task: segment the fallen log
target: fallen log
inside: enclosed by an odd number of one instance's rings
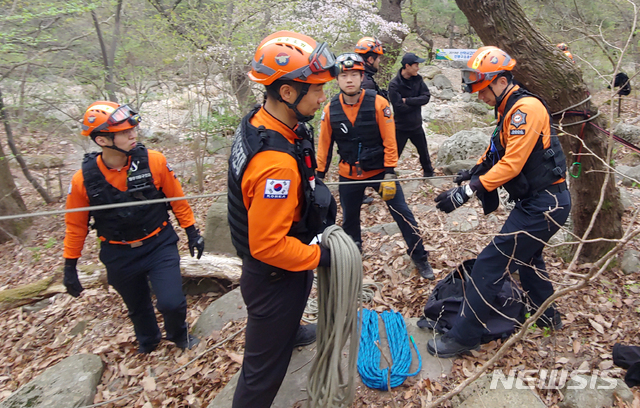
[[[0,311],[6,310],[37,302],[44,299],[51,297],[57,294],[67,292],[65,287],[58,279],[57,281],[52,277],[48,277],[38,281],[15,288],[0,291]]]

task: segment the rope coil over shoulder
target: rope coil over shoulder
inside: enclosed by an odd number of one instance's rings
[[[361,325],[358,312],[362,303],[362,259],[358,248],[351,238],[339,226],[331,225],[323,232],[321,243],[331,250],[331,268],[319,267],[317,275],[318,318],[317,323],[317,354],[310,372],[307,389],[309,397],[309,408],[348,408],[355,397],[354,377],[355,379],[359,333]],[[350,341],[346,366],[347,370],[343,373],[342,354],[348,340]]]
[[[416,375],[421,371],[422,365],[421,356],[414,341],[413,337],[408,335],[404,319],[399,312],[391,311],[384,311],[381,316],[385,326],[392,364],[390,368],[380,369],[381,352],[375,342],[380,343],[378,323],[378,314],[374,311],[367,309],[362,309],[363,318],[358,359],[358,371],[364,384],[370,388],[386,391],[389,384],[392,388],[401,385],[407,377]],[[412,358],[409,340],[416,352],[419,364],[415,372],[409,373]]]

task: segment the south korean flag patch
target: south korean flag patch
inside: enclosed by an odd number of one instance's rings
[[[289,180],[267,179],[264,194],[264,198],[269,199],[287,199],[289,190],[291,181]]]
[[[528,115],[519,109],[511,115],[511,125],[512,125],[516,128],[517,128],[522,125],[526,125],[526,116]]]

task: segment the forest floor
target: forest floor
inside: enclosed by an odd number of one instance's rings
[[[15,308],[0,313],[0,322],[5,340],[0,343],[0,401],[63,358],[79,353],[92,353],[100,356],[106,365],[94,402],[112,401],[106,407],[206,407],[240,367],[243,351],[243,333],[218,348],[203,355],[186,368],[180,368],[205,350],[243,327],[244,322],[236,322],[207,338],[194,350],[182,351],[165,341],[150,355],[137,355],[134,333],[119,295],[110,287],[93,287],[86,289],[78,299],[62,294],[47,300],[46,307],[36,312]],[[557,301],[565,324],[559,332],[547,333],[537,328],[529,329],[527,335],[501,358],[494,367],[507,373],[511,369],[565,369],[608,370],[611,377],[623,377],[624,371],[614,368],[611,354],[614,343],[640,345],[640,274],[624,275],[615,264],[587,288]],[[426,183],[408,200],[420,225],[437,278],[441,278],[464,260],[476,257],[509,214],[501,207],[496,213],[498,224],[483,216],[478,217],[479,226],[471,233],[449,233],[443,227],[447,216],[434,210],[433,199],[441,190]],[[381,236],[368,232],[364,237],[364,275],[383,285],[370,308],[381,310],[392,308],[407,317],[418,317],[436,282],[421,279],[415,270],[409,277],[394,272],[406,247],[400,236]],[[35,217],[25,240],[0,244],[0,264],[5,265],[0,280],[0,290],[12,288],[56,274],[61,281],[64,222],[63,216]],[[501,342],[491,342],[470,356],[455,359],[452,374],[434,381],[409,379],[390,393],[358,388],[353,407],[419,407],[452,389],[494,354]],[[63,191],[80,163],[81,149],[79,145],[52,140],[43,132],[19,136],[17,141],[23,154],[50,154],[68,158],[61,172]],[[64,208],[64,196],[57,203],[46,205],[14,166],[12,171],[30,213]],[[226,188],[226,157],[215,156],[215,164],[206,167],[204,193],[223,192]],[[568,262],[551,250],[545,250],[547,268],[557,289],[575,281],[564,273]],[[362,211],[362,227],[394,222],[377,195],[375,203]],[[156,145],[148,143],[148,147],[162,150],[171,164],[192,160],[193,152],[186,143]],[[211,293],[188,297],[188,321],[191,325],[215,298]],[[88,238],[79,264],[99,264],[97,239]],[[197,225],[204,229],[206,214],[212,199],[197,199],[189,201],[195,213]],[[557,390],[535,389],[547,406],[555,406],[562,397]],[[417,156],[405,154],[398,168],[405,170],[420,169]],[[638,116],[637,106],[630,103],[623,109],[622,120],[629,121]],[[631,152],[617,144],[615,161],[624,163]],[[182,179],[186,195],[199,194],[196,183]],[[189,256],[184,232],[177,228],[180,237],[179,248],[182,256]],[[630,223],[631,213],[626,211],[623,220],[625,227]],[[628,247],[640,249],[636,240]],[[640,404],[640,392],[635,390],[636,399]],[[481,214],[479,204],[473,205]]]

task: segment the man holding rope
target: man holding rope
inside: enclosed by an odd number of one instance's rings
[[[521,284],[536,309],[554,293],[542,255],[545,244],[565,222],[571,210],[571,198],[565,181],[566,165],[563,151],[552,127],[550,115],[543,100],[515,84],[511,72],[517,62],[503,51],[488,45],[477,50],[462,71],[463,86],[468,93],[478,92],[478,98],[496,109],[496,114],[499,120],[487,151],[474,168],[460,172],[454,180],[457,184],[470,180],[469,184],[448,190],[436,197],[437,209],[449,213],[464,204],[475,194],[481,199],[486,215],[498,207],[497,187],[504,186],[515,205],[500,232],[480,254],[473,267],[470,278],[464,287],[465,298],[452,329],[442,336],[429,340],[427,347],[430,354],[443,358],[452,357],[478,348],[494,301],[507,274],[518,270]],[[560,315],[551,305],[537,322],[538,326],[559,330],[562,326]]]
[[[313,269],[319,266],[330,267],[331,252],[323,246],[309,244],[335,216],[336,205],[327,187],[315,178],[315,155],[312,132],[306,124],[326,99],[323,89],[324,84],[334,78],[335,57],[324,42],[320,43],[305,35],[281,30],[268,36],[260,43],[253,59],[249,79],[266,86],[266,98],[263,104],[244,117],[236,132],[229,161],[228,186],[228,216],[232,241],[243,263],[240,287],[248,313],[243,364],[233,401],[233,408],[270,408],[285,376],[294,347],[310,344],[316,340],[315,325],[299,326],[313,282]]]
[[[394,170],[398,160],[394,121],[388,101],[374,91],[361,89],[361,84],[364,73],[364,61],[360,55],[353,53],[344,53],[337,58],[338,75],[337,80],[341,92],[333,98],[323,111],[318,145],[318,177],[323,179],[329,167],[334,142],[337,144],[340,157],[339,170],[339,182],[360,181],[370,180],[370,183],[344,184],[339,185],[340,199],[343,211],[343,229],[356,243],[361,250],[360,204],[366,187],[371,187],[378,191],[386,203],[393,218],[398,225],[408,246],[408,252],[422,277],[428,279],[434,279],[433,271],[428,262],[428,254],[423,245],[421,233],[413,215],[406,203],[400,184],[392,180],[396,178]]]
[[[64,242],[64,283],[69,294],[77,298],[84,289],[78,279],[76,266],[89,230],[89,218],[93,217],[100,243],[100,259],[106,266],[108,282],[120,294],[128,309],[138,342],[140,353],[151,353],[161,341],[161,333],[158,326],[151,297],[150,282],[157,299],[157,308],[163,314],[166,338],[182,349],[190,349],[199,343],[198,339],[189,333],[186,321],[187,302],[182,290],[182,282],[177,244],[178,238],[169,220],[168,208],[172,209],[182,227],[186,229],[191,257],[196,249],[198,258],[202,255],[204,241],[196,227],[193,213],[186,200],[172,201],[170,208],[164,203],[69,213],[65,215],[66,231]],[[88,136],[102,148],[102,152],[85,154],[81,169],[72,178],[66,205],[68,209],[184,196],[181,186],[163,155],[136,142],[137,127],[141,120],[140,115],[128,106],[108,101],[98,101],[89,106],[84,115],[81,135]]]

